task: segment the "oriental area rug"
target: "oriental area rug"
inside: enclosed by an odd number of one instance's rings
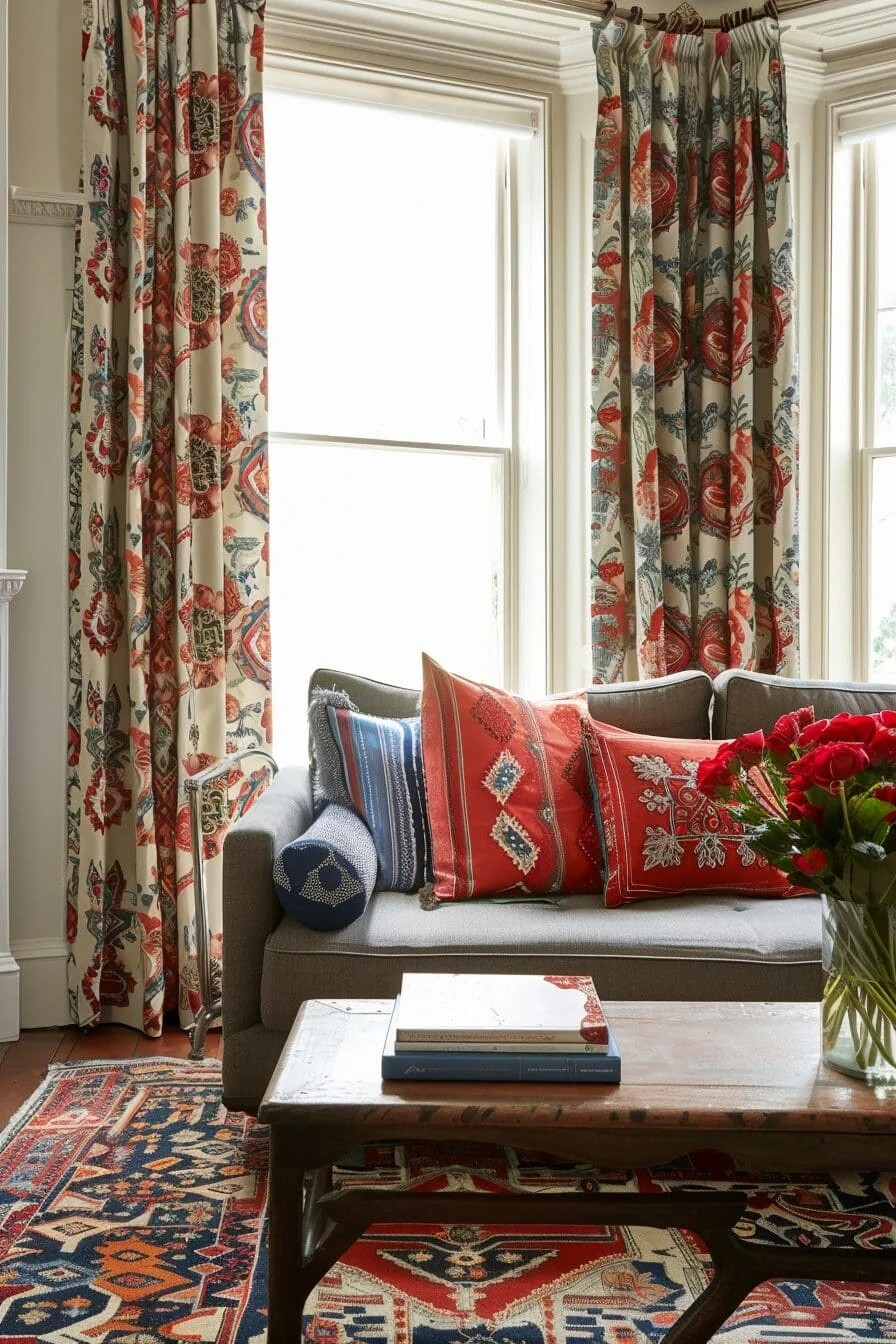
[[[262,1344],[265,1339],[265,1231],[267,1133],[250,1119],[222,1109],[219,1064],[142,1059],[57,1065],[0,1137],[0,1341],[21,1344]],[[347,1157],[336,1178],[340,1183],[418,1189],[422,1220],[411,1228],[377,1224],[347,1252],[309,1299],[295,1338],[313,1344],[656,1344],[706,1278],[709,1264],[698,1239],[691,1233],[587,1226],[565,1228],[449,1226],[437,1222],[439,1189],[569,1189],[585,1170],[536,1154],[493,1148],[378,1145]],[[891,1287],[803,1282],[763,1284],[714,1338],[721,1344],[895,1344],[896,1294]],[[780,1182],[753,1207],[744,1233],[802,1241],[849,1235],[879,1247],[896,1244],[896,1177],[854,1177],[824,1191]],[[685,1170],[615,1174],[620,1189],[679,1179],[711,1184],[738,1182],[718,1155],[701,1154]]]

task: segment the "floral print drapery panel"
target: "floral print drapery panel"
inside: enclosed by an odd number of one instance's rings
[[[640,22],[611,18],[595,26],[598,103],[594,169],[592,453],[592,644],[595,681],[656,676],[698,666],[713,674],[731,666],[784,674],[798,671],[797,472],[798,394],[795,364],[793,240],[779,27],[770,17],[726,31],[700,34],[648,31]]]
[[[270,734],[264,162],[262,112],[263,0],[85,0],[83,36],[83,186],[86,204],[78,241],[74,305],[70,485],[70,697],[68,811],[68,922],[71,1014],[76,1022],[117,1021],[158,1035],[164,1012],[175,1010],[189,1023],[197,1001],[192,870],[185,778],[235,748],[268,742]],[[220,847],[227,802],[224,788],[208,797],[204,824],[214,948],[220,953]]]

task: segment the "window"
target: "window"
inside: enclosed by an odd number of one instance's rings
[[[871,678],[896,682],[896,567],[893,562],[896,531],[896,260],[891,241],[892,222],[896,217],[896,133],[891,132],[864,144],[867,236],[867,312],[868,352],[865,365],[869,373],[863,449],[869,540],[867,599],[868,621],[868,665]]]
[[[318,77],[266,92],[270,371],[271,602],[275,747],[282,760],[304,757],[307,680],[317,666],[339,667],[403,685],[420,685],[420,650],[476,678],[543,690],[547,655],[543,168],[540,135],[533,133],[534,106]]]

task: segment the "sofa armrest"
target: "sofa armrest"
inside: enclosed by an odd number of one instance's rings
[[[223,852],[223,1030],[225,1037],[261,1021],[260,995],[265,943],[280,921],[283,911],[275,895],[272,875],[274,859],[281,848],[304,832],[314,819],[309,768],[293,767],[282,770],[252,808],[234,823],[225,838]]]

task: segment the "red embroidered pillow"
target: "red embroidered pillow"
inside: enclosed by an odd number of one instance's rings
[[[603,852],[605,906],[612,907],[648,899],[697,893],[746,893],[771,896],[801,895],[781,872],[747,846],[742,827],[695,788],[697,765],[719,749],[720,741],[661,738],[625,732],[591,720],[583,720],[583,740],[588,751],[597,821]]]
[[[599,846],[580,727],[587,710],[586,693],[536,702],[454,676],[424,655],[421,734],[427,804],[431,831],[435,898],[442,900],[460,900],[512,891],[536,894],[597,891],[599,881]]]

